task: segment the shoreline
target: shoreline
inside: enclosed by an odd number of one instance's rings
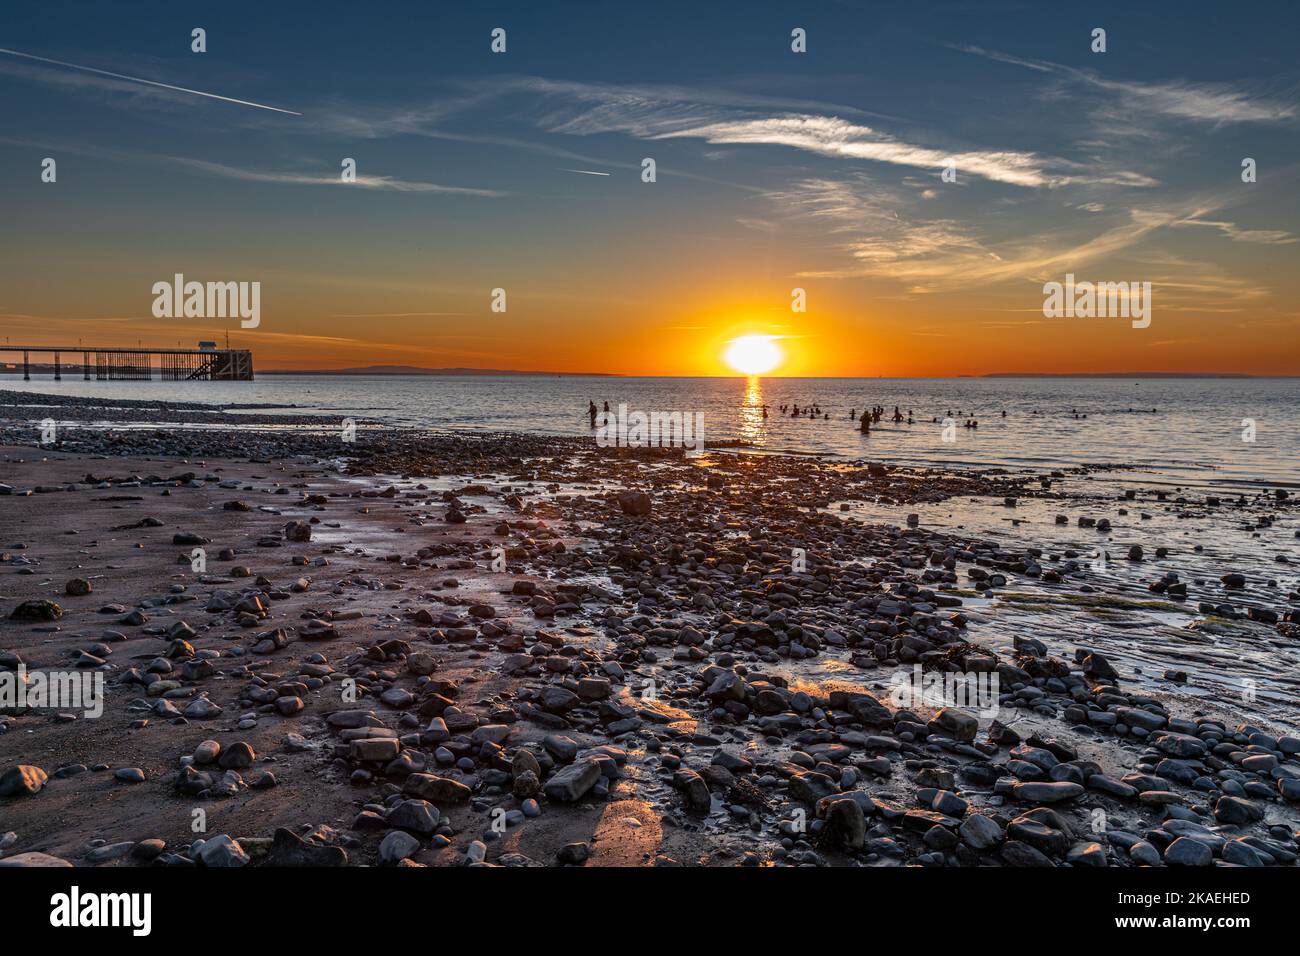
[[[87,453],[128,454],[149,450],[165,454],[166,442],[145,448],[133,447],[126,440],[103,441],[116,428],[133,434],[203,432],[226,427],[239,434],[268,435],[296,428],[299,436],[311,436],[311,441],[273,446],[288,454],[311,454],[313,441],[321,455],[333,450],[325,439],[342,431],[342,418],[336,414],[295,414],[282,411],[254,414],[255,410],[295,408],[263,403],[215,403],[74,396],[0,389],[0,444],[28,444],[40,420],[20,417],[18,409],[54,407],[80,412],[96,410],[92,421],[83,415],[54,420],[57,429],[91,438]],[[384,441],[391,437],[453,436],[472,441],[507,441],[516,436],[526,442],[547,441],[582,449],[587,438],[562,432],[548,433],[490,428],[479,429],[451,426],[400,425],[376,420],[354,419],[357,433]],[[1149,470],[1148,466],[1114,461],[1094,461],[1063,465],[1053,462],[1026,460],[1014,463],[943,461],[904,462],[895,466],[921,471],[982,473],[988,475],[1050,471],[1123,472]],[[849,464],[878,460],[887,453],[853,455],[795,448],[773,447],[737,439],[708,442],[712,451],[832,461]],[[1175,487],[1274,488],[1300,488],[1300,481],[1237,477],[1213,478],[1218,466],[1204,465],[1189,470],[1185,480],[1170,471],[1154,481]],[[174,421],[141,420],[138,410],[153,409],[176,417]],[[197,453],[212,446],[178,444],[176,454]],[[336,437],[343,452],[351,450]],[[60,438],[52,445],[67,448]]]

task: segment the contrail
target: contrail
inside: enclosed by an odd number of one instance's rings
[[[178,91],[240,105],[244,105],[267,110],[301,117],[301,113],[266,105],[172,85],[47,58],[0,47],[0,53],[91,73],[148,85],[174,91]]]
[[[578,169],[558,168],[562,171],[567,171],[573,173],[595,176],[611,176],[612,173]]]

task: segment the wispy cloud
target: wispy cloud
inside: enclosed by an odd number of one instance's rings
[[[651,135],[653,139],[700,138],[711,144],[779,145],[834,157],[881,162],[926,169],[937,172],[951,163],[960,173],[1020,186],[1038,187],[1052,184],[1052,178],[1044,172],[1042,160],[1033,154],[1012,151],[950,152],[901,142],[870,127],[851,123],[840,118],[806,115],[789,115],[777,117],[721,121],[678,130],[668,130]]]
[[[495,198],[508,195],[508,193],[496,190],[442,185],[436,183],[398,179],[394,177],[358,174],[353,182],[344,182],[339,175],[251,170],[208,161],[173,156],[165,158],[172,162],[223,177],[247,181],[293,185],[318,185],[352,187],[399,192],[432,193]]]
[[[1281,230],[1262,230],[1242,229],[1233,222],[1210,220],[1190,217],[1171,223],[1175,227],[1190,226],[1198,226],[1214,228],[1233,241],[1264,244],[1290,244],[1298,241],[1296,236]]]
[[[823,279],[877,279],[901,285],[911,294],[945,293],[1009,283],[1038,283],[1093,266],[1124,271],[1120,278],[1149,280],[1159,287],[1162,307],[1174,311],[1235,311],[1268,295],[1268,289],[1256,281],[1229,275],[1215,265],[1167,256],[1135,264],[1128,249],[1147,246],[1151,236],[1168,227],[1211,223],[1200,218],[1224,207],[1228,201],[1201,198],[1179,206],[1173,202],[1132,207],[1109,215],[1098,231],[1091,217],[1074,223],[995,240],[976,224],[949,218],[923,218],[912,215],[906,195],[869,180],[808,179],[798,182],[789,190],[770,194],[770,199],[795,221],[815,224],[817,234],[829,237],[844,262],[838,266],[800,271],[799,277]]]
[[[1126,170],[1111,170],[1019,150],[951,148],[912,142],[845,115],[863,116],[862,110],[845,110],[800,100],[796,109],[790,101],[719,94],[716,90],[691,91],[680,88],[615,87],[603,84],[558,83],[533,79],[514,88],[543,94],[553,106],[539,115],[538,124],[549,133],[579,136],[618,133],[648,140],[699,139],[711,145],[781,146],[834,158],[892,164],[939,173],[945,166],[954,165],[960,178],[973,177],[1024,187],[1054,187],[1080,183],[1104,183],[1127,186],[1155,186],[1152,178]]]
[[[971,45],[950,44],[953,49],[1040,72],[1055,74],[1118,97],[1124,105],[1134,111],[1214,124],[1262,122],[1277,123],[1295,119],[1296,105],[1262,95],[1241,85],[1173,80],[1150,82],[1117,79],[1091,70],[1072,67],[1047,61],[1016,56]]]
[[[297,116],[303,115],[291,110],[203,91],[188,88],[48,58],[10,49],[0,48],[1,54],[103,77],[164,90],[171,92],[187,94],[267,111]]]

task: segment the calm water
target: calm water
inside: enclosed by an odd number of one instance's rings
[[[629,410],[703,412],[707,442],[741,437],[766,450],[904,462],[1042,468],[1087,464],[1135,464],[1180,482],[1300,482],[1300,384],[1294,379],[781,379],[539,377],[345,377],[266,376],[253,383],[108,383],[40,378],[28,383],[5,375],[0,387],[69,395],[262,405],[335,419],[487,431],[506,430],[565,435],[588,435],[587,401],[627,403]],[[886,417],[866,439],[847,414],[873,404],[886,406]],[[782,417],[780,405],[818,403],[831,420]],[[950,411],[956,419],[977,418],[978,431],[957,427],[955,442],[944,442],[941,421]],[[894,425],[888,420],[896,404],[917,423]],[[1255,442],[1243,441],[1243,418],[1255,421]],[[762,419],[762,404],[769,405],[769,419]]]

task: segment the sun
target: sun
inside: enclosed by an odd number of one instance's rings
[[[760,334],[740,336],[728,342],[722,359],[734,370],[746,375],[764,375],[780,365],[785,357],[773,336]]]

